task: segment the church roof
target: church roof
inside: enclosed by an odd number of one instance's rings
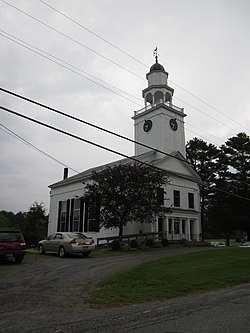
[[[147,152],[137,156],[133,156],[130,158],[126,158],[122,159],[106,164],[91,168],[72,176],[50,185],[49,186],[51,189],[70,184],[77,182],[83,182],[91,178],[92,172],[96,172],[104,170],[107,167],[111,167],[120,164],[124,165],[129,163],[133,163],[133,159],[144,162],[167,171],[171,175],[178,177],[184,178],[194,182],[201,183],[201,179],[191,166],[187,163],[184,157],[178,152],[174,152],[170,155],[177,158],[171,158],[171,156],[160,154],[153,150]],[[170,161],[173,162],[173,160],[177,161],[182,166],[182,170],[186,171],[176,171],[177,169],[172,167]]]

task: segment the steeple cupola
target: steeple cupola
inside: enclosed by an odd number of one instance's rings
[[[146,77],[148,81],[148,88],[144,89],[142,93],[146,107],[148,103],[152,106],[161,103],[167,103],[171,104],[174,91],[175,90],[168,86],[168,74],[165,70],[163,66],[158,62],[158,58],[157,47],[154,52],[155,58],[155,63],[151,67],[149,73],[147,73]]]
[[[148,83],[148,87],[143,90],[142,93],[144,100],[145,106],[141,109],[134,112],[135,137],[135,141],[146,145],[149,147],[144,147],[138,144],[135,144],[135,155],[139,155],[148,151],[152,148],[151,147],[170,154],[174,152],[179,152],[184,158],[186,154],[185,149],[184,116],[184,109],[176,106],[172,102],[174,93],[174,89],[168,86],[168,74],[163,67],[158,61],[158,54],[156,48],[154,54],[155,58],[155,62],[151,67],[149,73],[146,75]]]

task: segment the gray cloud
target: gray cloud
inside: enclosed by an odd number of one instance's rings
[[[76,0],[69,6],[68,0],[47,2],[141,61],[145,66],[133,60],[78,26],[51,10],[40,2],[18,1],[8,2],[52,26],[139,76],[135,76],[69,39],[44,26],[0,1],[1,17],[1,29],[117,87],[141,99],[130,98],[143,106],[141,92],[146,86],[146,74],[154,61],[152,53],[156,45],[160,53],[159,60],[169,73],[170,84],[176,90],[174,104],[184,107],[187,114],[186,123],[186,140],[198,136],[216,144],[222,144],[226,139],[250,128],[249,108],[250,104],[248,89],[250,81],[249,64],[250,55],[249,38],[250,25],[248,17],[250,4],[247,0],[232,1],[164,0],[149,1],[93,0],[88,2]],[[138,105],[121,97],[11,41],[1,36],[0,77],[1,87],[11,90],[126,136],[133,138],[133,111],[139,109]],[[1,179],[0,209],[15,211],[25,211],[35,201],[44,202],[48,208],[49,196],[48,185],[61,179],[63,167],[12,137],[0,128],[0,163]],[[80,171],[93,166],[114,160],[120,157],[89,145],[64,136],[0,110],[1,114],[1,123],[49,154]],[[5,94],[1,93],[1,105],[12,109],[129,155],[133,155],[133,144],[116,139],[101,132],[51,113]],[[181,89],[178,85],[204,100],[216,109],[211,108]],[[220,110],[231,118],[230,120],[215,109]]]

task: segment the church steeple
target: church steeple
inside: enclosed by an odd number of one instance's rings
[[[148,81],[148,88],[144,89],[142,93],[144,98],[145,106],[149,103],[151,105],[155,104],[159,104],[161,102],[166,103],[164,102],[172,103],[173,93],[174,95],[174,89],[168,86],[168,74],[165,70],[163,66],[158,62],[158,58],[159,54],[157,52],[157,48],[154,50],[155,62],[151,67],[149,73],[147,73],[146,77]]]
[[[133,119],[134,119],[135,129],[135,141],[143,143],[149,146],[168,153],[179,152],[185,157],[185,145],[184,122],[184,118],[185,116],[183,108],[176,107],[172,102],[174,93],[174,89],[168,86],[168,74],[158,60],[159,55],[156,48],[154,52],[155,62],[150,68],[150,70],[146,75],[148,83],[148,87],[141,92],[144,99],[145,107],[135,112]],[[141,154],[147,151],[148,149],[139,145],[135,145],[135,155]]]

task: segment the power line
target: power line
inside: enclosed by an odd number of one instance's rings
[[[4,35],[0,33],[0,35],[14,42],[16,42],[15,39],[21,43],[17,43],[21,46],[25,47],[25,45],[19,44],[22,43],[28,45],[28,46],[34,48],[32,49],[29,48],[30,51],[34,51],[33,49],[37,50],[65,64],[85,74],[86,74],[94,79],[99,81],[103,83],[132,97],[140,101],[141,101],[141,99],[107,82],[93,75],[70,63],[65,61],[60,58],[53,55],[29,43],[28,43],[21,39],[1,29],[0,28],[0,32],[1,32],[7,35],[7,36]],[[37,53],[42,56],[44,56],[40,53]],[[88,79],[87,77],[83,76],[84,78]],[[52,60],[48,58],[47,58],[47,60]],[[6,37],[8,36],[12,38],[10,38]],[[115,93],[117,92],[113,91],[111,91]],[[136,103],[136,104],[140,106],[140,105]]]
[[[141,105],[117,92],[116,92],[110,88],[107,87],[89,78],[74,70],[73,70],[66,66],[60,63],[59,62],[48,57],[35,50],[34,50],[27,46],[22,44],[19,42],[11,38],[0,33],[0,35],[18,44],[31,51],[56,64],[66,69],[79,76],[84,78],[97,85],[100,86],[105,89],[112,92],[112,93],[116,94],[125,99],[141,107]],[[82,70],[70,64],[68,64],[72,67],[74,67],[83,72]],[[62,63],[67,63],[62,60],[58,58]],[[114,87],[118,90],[120,90],[121,89]],[[41,52],[44,52],[45,54],[47,53],[41,50]],[[51,55],[53,57],[56,59],[57,58]],[[97,79],[100,81],[103,81],[99,79]],[[132,98],[138,98],[136,97],[132,96],[134,97]],[[27,44],[29,43],[23,42]],[[111,86],[111,85],[107,83],[107,84]],[[129,94],[125,92],[125,93],[129,95]]]
[[[49,28],[67,38],[81,46],[98,55],[102,57],[121,68],[143,80],[145,79],[124,67],[110,59],[90,48],[73,38],[65,34],[59,30],[54,28],[46,23],[38,19],[17,7],[11,4],[4,0],[1,0],[1,1],[20,12],[36,21],[45,26]],[[211,108],[220,113],[232,121],[242,126],[243,125],[226,115],[226,114],[215,108],[209,104],[193,94],[184,88],[172,81],[169,82],[172,82],[181,89],[188,93]],[[58,11],[53,7],[49,5],[42,1],[40,1],[52,8],[58,12],[62,15],[73,21],[81,26],[81,24],[72,19]],[[214,120],[216,119],[204,112],[201,112],[203,113],[207,116]],[[235,130],[230,127],[226,125],[222,122],[220,122],[222,125],[227,127],[232,130]],[[200,111],[202,111],[199,109],[194,107],[190,104],[186,103],[190,106]],[[108,43],[110,43],[98,35],[96,34],[98,37],[104,40]],[[121,50],[121,52],[126,53],[126,52]],[[85,29],[84,25],[82,27]],[[112,42],[110,44],[113,46]],[[126,54],[129,56],[131,55]],[[130,56],[133,58],[135,57]],[[145,66],[147,65],[142,64]],[[176,99],[178,99],[177,96]]]
[[[216,111],[235,123],[243,127],[249,131],[250,131],[250,130],[241,123],[238,122],[234,119],[230,117],[226,114],[220,110],[214,107],[213,106],[202,99],[198,97],[186,89],[175,83],[174,83],[177,87],[188,93],[188,94],[192,96],[198,100],[212,109]],[[192,104],[191,106],[193,107]],[[190,105],[189,103],[188,105]]]
[[[195,132],[189,129],[186,129],[186,131],[188,131],[192,133],[201,137],[202,137],[202,136]],[[195,126],[194,126],[187,122],[185,122],[185,123],[194,128],[199,129]],[[163,115],[164,118],[167,119],[167,117],[170,118],[172,117],[169,115]],[[203,139],[210,141],[212,141],[208,139],[203,137]],[[217,145],[219,146],[219,144],[214,144]],[[207,132],[201,131],[205,133]]]
[[[69,20],[82,28],[92,34],[96,37],[102,40],[111,46],[140,64],[147,68],[148,66],[136,58],[120,48],[115,45],[99,35],[80,23],[70,17],[57,9],[54,7],[48,4],[44,1],[42,0],[38,0],[42,3],[54,11],[63,16]],[[249,131],[249,129],[243,125],[244,124],[238,122],[234,119],[230,117],[226,114],[217,108],[216,108],[204,100],[192,93],[188,90],[184,88],[180,85],[173,81],[169,80],[171,82],[179,88],[193,97],[207,106],[219,113],[220,113],[227,118],[235,123],[236,123]],[[188,104],[189,106],[193,107],[192,105]]]
[[[145,165],[156,170],[163,171],[164,171],[168,174],[170,174],[186,180],[193,181],[198,181],[193,179],[193,177],[188,178],[171,171],[162,169],[146,162],[141,161],[135,158],[122,153],[104,146],[93,142],[60,129],[27,116],[21,114],[15,111],[9,109],[2,106],[0,106],[0,110],[1,109],[8,112],[20,117],[38,124],[63,134],[84,142],[105,150],[110,152],[116,154],[140,164]],[[232,196],[237,197],[244,200],[250,201],[250,199],[240,196],[239,195],[212,187],[215,190],[221,192],[226,193]],[[203,183],[204,187],[209,187],[209,186]]]
[[[0,87],[0,91],[11,95],[24,100],[28,102],[46,109],[59,114],[66,117],[82,123],[89,126],[107,133],[115,136],[132,143],[137,144],[146,148],[162,154],[169,157],[179,160],[182,162],[187,162],[185,163],[190,164],[186,159],[182,158],[180,158],[177,156],[172,155],[153,147],[126,137],[117,133],[104,128],[71,115],[51,107],[31,99],[3,88]],[[193,132],[191,133],[198,134],[194,132]],[[171,117],[167,115],[170,119]]]
[[[89,126],[120,138],[135,144],[137,144],[144,147],[167,156],[171,157],[186,163],[189,164],[187,160],[183,158],[184,159],[172,155],[145,144],[134,140],[104,128],[71,115],[41,103],[23,96],[21,95],[8,90],[0,87],[0,91],[11,95],[28,102],[44,108],[76,121],[77,121]]]
[[[204,114],[210,118],[216,121],[217,122],[218,122],[222,125],[234,131],[236,129],[234,128],[233,128],[227,125],[221,121],[220,121],[213,117],[209,115],[205,112],[196,107],[195,107],[188,103],[184,101],[179,98],[175,98],[177,99],[181,101],[181,102],[186,104],[190,106],[200,112]]]
[[[14,8],[25,15],[53,30],[67,38],[93,52],[109,61],[127,71],[143,80],[145,79],[124,67],[90,48],[71,37],[54,28],[24,11],[11,4],[4,0],[0,0],[3,2],[13,8]],[[179,85],[172,81],[169,82],[172,82],[181,89],[188,93],[211,108],[222,114],[229,119],[240,125],[244,127],[244,126],[217,109],[193,94]],[[204,112],[190,104],[184,101],[186,104],[204,114],[208,117],[219,122],[224,126],[234,131],[235,129],[229,126],[222,122],[221,122]],[[76,74],[81,76],[80,74],[68,68],[57,62],[52,60],[41,54],[21,44],[16,41],[12,40],[18,44],[29,49],[34,52],[63,67],[71,71]],[[47,5],[55,10],[62,15],[70,19],[75,23],[81,26],[81,24],[74,20],[70,18],[66,15],[60,12],[53,7],[49,5],[42,1],[41,2]],[[88,30],[114,47],[116,46],[94,33],[89,29],[83,26],[81,27]],[[142,63],[132,56],[131,56],[126,52],[118,48],[118,49],[140,63],[147,67],[146,65]],[[84,76],[83,77],[103,87],[108,90],[110,89]],[[126,99],[138,105],[140,105],[118,93],[117,94]],[[182,100],[177,97],[174,97],[178,100]],[[72,67],[76,67],[70,64],[68,64]],[[133,96],[134,99],[138,97]],[[95,78],[98,80],[103,81],[97,78]],[[5,38],[9,38],[3,35]],[[55,58],[57,57],[50,55]],[[119,90],[119,88],[114,88]],[[45,51],[41,51],[45,53]],[[78,70],[83,71],[79,69],[79,67]],[[109,83],[104,82],[107,84]],[[113,85],[108,84],[111,86]],[[110,90],[113,92],[115,91]],[[124,92],[127,94],[129,93]]]
[[[0,129],[9,135],[20,141],[30,147],[44,155],[49,158],[53,160],[63,166],[66,167],[76,173],[78,173],[80,172],[76,170],[62,162],[58,160],[44,151],[32,144],[28,141],[13,131],[8,128],[4,125],[0,123]]]
[[[76,74],[105,89],[110,91],[127,100],[133,103],[138,106],[142,107],[142,106],[134,101],[107,87],[83,75],[52,59],[40,53],[41,51],[42,52],[51,57],[63,63],[72,67],[81,72],[85,73],[90,76],[126,94],[136,99],[141,100],[135,96],[124,91],[104,81],[77,67],[59,58],[28,43],[22,40],[17,37],[10,34],[0,29],[0,35],[7,39],[12,41],[17,44],[33,52],[54,63],[70,71],[75,74]],[[175,99],[180,100],[181,102],[186,104],[200,112],[204,114],[208,117],[220,123],[224,126],[230,128],[228,129],[235,130],[222,122],[213,117],[209,115],[205,112],[198,108],[186,102],[175,96]],[[33,48],[40,51],[40,52],[38,52],[32,49]],[[188,130],[191,132],[198,135],[199,134],[192,132],[194,131]],[[11,36],[12,37],[18,40],[15,40],[11,38]],[[21,44],[21,42],[25,44],[27,45],[25,45]],[[9,35],[8,36],[3,35],[5,34]],[[203,131],[201,132],[205,133],[207,132]],[[189,125],[193,127],[195,126]]]
[[[138,77],[139,78],[144,80],[144,78],[143,78],[137,74],[131,71],[119,64],[107,57],[101,54],[82,43],[64,33],[59,30],[40,20],[31,15],[17,7],[11,4],[4,0],[1,0],[1,1],[20,12],[25,15],[29,17],[43,25],[70,40],[81,46],[90,51],[101,57],[117,66],[130,73]]]
[[[122,153],[112,149],[99,144],[95,143],[92,141],[83,138],[63,130],[50,125],[19,113],[13,110],[0,106],[0,110],[1,109],[8,112],[25,119],[58,132],[84,142],[105,150],[112,153],[122,156],[124,158],[129,159],[135,162],[137,162],[155,169],[157,169],[161,171],[165,171],[164,170],[155,166],[149,164],[145,162],[139,160],[135,158]],[[190,180],[193,177],[188,178],[180,176],[182,178]],[[176,175],[175,173],[169,172],[168,173]]]
[[[69,20],[82,28],[90,33],[96,37],[100,39],[114,48],[132,59],[145,67],[147,67],[147,65],[146,65],[136,58],[125,51],[118,47],[114,44],[110,42],[106,39],[102,37],[88,28],[70,17],[44,1],[40,0],[39,1],[48,7],[55,11]]]

